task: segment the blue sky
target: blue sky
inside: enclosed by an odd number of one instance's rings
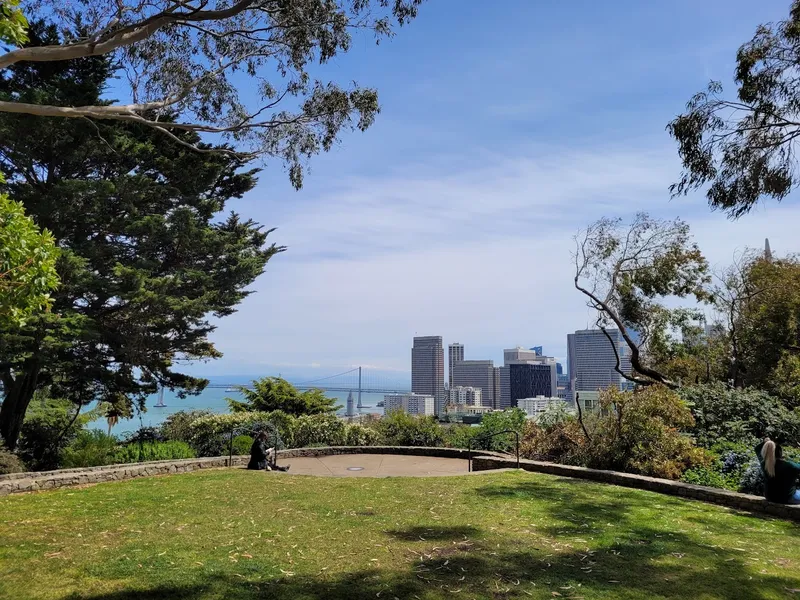
[[[681,173],[674,144],[663,128],[710,79],[720,79],[731,94],[736,48],[751,37],[758,23],[786,18],[789,0],[756,2],[739,0],[594,2],[434,0],[422,5],[417,19],[376,48],[370,37],[357,38],[349,55],[338,57],[318,72],[319,77],[379,88],[382,111],[375,125],[365,133],[346,134],[332,152],[314,159],[304,189],[294,192],[280,164],[268,163],[257,188],[231,208],[276,229],[273,240],[290,248],[274,258],[236,314],[222,320],[212,337],[225,358],[190,369],[205,374],[259,374],[316,368],[322,374],[353,365],[408,371],[413,335],[443,335],[445,343],[464,342],[466,358],[502,360],[503,347],[543,345],[545,353],[564,358],[567,333],[588,325],[592,319],[571,282],[570,252],[575,231],[603,215],[628,217],[640,209],[663,218],[686,218],[711,265],[725,266],[737,250],[760,245],[768,235],[775,253],[795,252],[793,225],[800,222],[800,207],[794,198],[764,205],[735,223],[709,210],[702,195],[670,200],[667,188]]]

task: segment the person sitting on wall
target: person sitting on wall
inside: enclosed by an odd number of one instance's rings
[[[275,463],[276,453],[275,448],[267,448],[267,435],[265,431],[261,431],[256,436],[250,450],[250,460],[246,468],[253,470],[265,470],[269,471],[276,470],[285,472],[289,470],[289,466],[281,467]]]
[[[781,446],[767,438],[755,448],[764,476],[764,488],[766,500],[779,503],[796,505],[800,503],[800,491],[797,487],[800,474],[800,464],[788,460],[784,460]]]

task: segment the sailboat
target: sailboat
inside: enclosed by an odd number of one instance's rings
[[[159,396],[158,401],[155,405],[155,407],[160,408],[162,408],[167,406],[164,402],[164,391],[163,387],[159,389]]]

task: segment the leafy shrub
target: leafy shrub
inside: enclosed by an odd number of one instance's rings
[[[346,441],[345,423],[334,415],[322,414],[304,415],[296,418],[293,434],[293,447],[308,447],[314,445],[337,446],[345,445]]]
[[[169,415],[161,425],[160,430],[162,438],[167,441],[180,441],[190,443],[192,434],[191,425],[199,418],[212,415],[212,412],[205,410],[193,410],[191,411],[179,411]]]
[[[690,386],[681,390],[681,395],[687,402],[694,418],[693,434],[699,445],[709,448],[721,442],[732,442],[753,446],[760,439],[770,437],[786,444],[795,444],[800,442],[800,413],[788,410],[780,400],[763,391],[750,388],[746,389],[736,389],[722,383],[713,383]]]
[[[165,441],[167,440],[164,436],[160,427],[143,426],[132,432],[127,432],[121,435],[121,441],[125,444],[130,444],[142,442]]]
[[[418,416],[410,415],[402,411],[393,411],[377,422],[373,426],[378,434],[381,444],[401,446],[440,446],[444,439],[443,430],[434,417],[430,416]]]
[[[28,409],[22,428],[17,451],[20,457],[31,469],[36,471],[56,469],[60,467],[62,451],[73,442],[87,423],[98,417],[97,411],[88,411],[75,418],[75,404],[67,400],[50,398],[43,392],[37,392]]]
[[[698,466],[686,470],[681,477],[681,481],[687,483],[735,491],[739,491],[740,482],[740,478],[737,474],[725,473],[721,471],[713,466]]]
[[[582,452],[585,466],[596,468],[616,470],[672,479],[678,479],[687,468],[709,464],[709,456],[701,449],[696,447],[690,438],[680,433],[681,429],[690,428],[694,423],[691,413],[683,400],[674,392],[661,385],[652,385],[634,392],[609,388],[600,394],[600,412],[592,416],[592,429],[589,440]]]
[[[190,443],[199,456],[218,456],[228,454],[231,431],[236,435],[251,434],[266,428],[270,431],[270,445],[274,439],[273,430],[277,430],[279,434],[279,448],[292,441],[292,420],[278,410],[272,413],[258,412],[240,412],[225,414],[212,414],[198,418],[189,425],[190,433]]]
[[[505,431],[515,431],[521,435],[526,421],[526,413],[520,409],[514,408],[509,410],[491,412],[484,415],[474,437],[473,447],[498,452],[511,452],[515,450],[516,442],[516,436],[510,433],[505,434],[499,433]]]
[[[359,424],[349,424],[345,426],[345,445],[350,446],[369,446],[376,445],[380,439],[378,433],[375,429]]]
[[[227,402],[233,412],[267,412],[280,411],[293,416],[334,413],[337,409],[336,399],[326,397],[320,389],[312,389],[301,392],[285,379],[278,377],[266,377],[253,381],[250,388],[239,386],[239,391],[244,397],[245,401],[239,401],[228,398]]]
[[[473,447],[476,447],[474,443],[475,438],[480,432],[480,427],[460,424],[454,424],[443,427],[443,442],[446,447],[455,448],[469,448],[471,441]]]
[[[62,467],[67,468],[92,467],[110,464],[114,462],[113,458],[119,441],[113,436],[108,435],[100,430],[91,430],[89,431],[81,431],[73,442],[63,451]]]
[[[133,463],[140,462],[166,460],[174,460],[197,457],[193,448],[185,442],[177,441],[151,441],[149,442],[140,442],[128,444],[118,448],[111,458],[111,464]]]
[[[0,475],[23,472],[27,471],[24,464],[17,455],[7,449],[4,445],[0,444]]]
[[[583,460],[582,451],[586,442],[584,435],[576,419],[573,417],[546,427],[533,420],[527,422],[524,427],[520,447],[520,455],[526,459],[581,465]]]
[[[254,438],[248,435],[236,435],[233,440],[233,444],[232,455],[249,455],[254,439]]]
[[[754,456],[744,471],[740,480],[739,491],[745,493],[762,496],[764,495],[764,475],[758,459]]]

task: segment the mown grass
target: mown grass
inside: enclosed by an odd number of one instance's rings
[[[310,598],[340,599],[525,598],[725,598],[746,599],[800,598],[800,527],[787,522],[740,514],[715,506],[617,487],[547,476],[512,472],[478,476],[419,479],[315,478],[233,470],[220,470],[2,498],[0,508],[0,598],[84,599],[103,600]]]

